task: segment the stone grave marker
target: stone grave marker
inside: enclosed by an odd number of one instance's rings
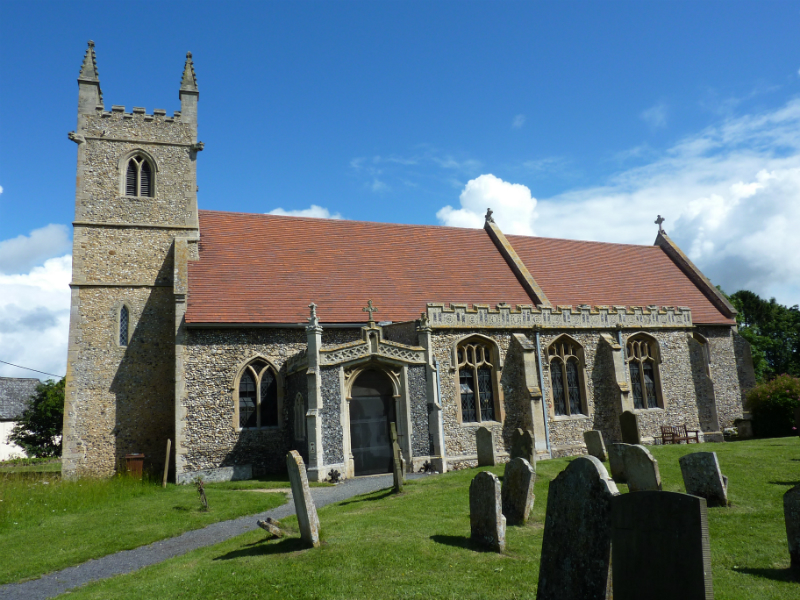
[[[624,483],[627,481],[625,472],[624,455],[624,448],[630,444],[615,443],[610,445],[608,450],[611,475],[616,483]]]
[[[638,420],[638,416],[634,413],[630,411],[624,411],[619,418],[620,422],[622,438],[623,443],[635,445],[641,444],[641,435]]]
[[[638,445],[625,445],[623,448],[624,467],[626,480],[628,485],[629,491],[633,492],[650,491],[660,491],[662,487],[657,460],[652,455],[644,446]]]
[[[491,430],[482,426],[476,430],[476,444],[477,450],[478,466],[495,466],[496,462],[494,438]]]
[[[534,502],[534,486],[536,474],[534,468],[525,458],[518,457],[506,463],[502,485],[502,511],[507,520],[507,525],[524,525],[527,521]]]
[[[608,457],[602,434],[599,430],[590,430],[588,431],[584,431],[584,441],[589,455],[593,456],[602,462],[606,461]]]
[[[710,549],[706,504],[705,499],[685,494],[655,491],[626,494],[615,497],[612,501],[613,551],[613,588],[614,600],[639,600],[643,598],[650,600],[712,600],[713,594]]]
[[[584,456],[573,461],[550,483],[541,554],[537,600],[602,600],[610,597],[611,521],[611,504],[618,491],[602,463],[594,457]]]
[[[320,526],[315,505],[311,495],[304,463],[302,458],[298,452],[293,450],[287,454],[287,467],[299,526],[302,540],[312,547],[319,547],[319,530]]]
[[[405,471],[405,462],[402,457],[402,453],[399,446],[396,428],[396,423],[392,422],[390,425],[390,432],[392,444],[392,466],[394,491],[397,493],[403,492],[403,488]]]
[[[477,474],[470,484],[469,494],[470,502],[470,513],[471,539],[498,552],[503,552],[505,548],[505,541],[506,519],[502,513],[501,487],[499,479],[492,472],[484,471]]]
[[[525,459],[535,470],[536,460],[534,434],[529,430],[525,430],[518,428],[512,433],[512,444],[511,448],[510,459],[519,458]]]
[[[797,485],[786,492],[783,497],[785,524],[790,556],[790,566],[793,576],[796,581],[800,581],[800,485]]]
[[[684,483],[687,494],[705,498],[708,506],[727,506],[728,502],[727,495],[727,489],[728,479],[721,472],[716,452],[696,452],[683,456],[679,460]]]

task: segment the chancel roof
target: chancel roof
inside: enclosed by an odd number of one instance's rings
[[[362,309],[370,298],[378,309],[376,321],[407,321],[417,319],[430,302],[480,304],[531,304],[535,303],[485,230],[434,226],[392,224],[208,211],[200,211],[200,260],[189,263],[189,289],[186,323],[254,324],[306,323],[309,303],[316,303],[319,320],[323,323],[364,323],[368,317]],[[506,236],[552,305],[689,306],[695,323],[732,324],[660,247],[575,241],[523,236]]]

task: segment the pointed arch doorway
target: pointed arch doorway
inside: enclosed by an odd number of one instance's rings
[[[395,422],[395,403],[392,382],[386,374],[373,368],[359,374],[351,389],[351,397],[349,403],[351,453],[353,457],[354,474],[357,476],[391,472],[392,462],[392,453],[389,423]]]

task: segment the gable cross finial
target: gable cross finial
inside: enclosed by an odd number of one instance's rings
[[[368,306],[362,309],[363,312],[369,312],[369,323],[372,327],[375,323],[373,313],[379,310],[373,306],[373,302],[370,298],[368,301]]]
[[[313,302],[307,306],[310,308],[310,316],[308,319],[309,325],[314,327],[318,326],[318,320],[316,311],[317,305]]]
[[[658,215],[656,221],[655,219],[655,224],[657,224],[659,228],[659,233],[661,234],[665,233],[662,227],[662,223],[666,220],[660,215]]]
[[[492,216],[493,212],[491,208],[487,208],[487,212],[485,216],[486,223],[487,222],[494,223],[494,220]]]

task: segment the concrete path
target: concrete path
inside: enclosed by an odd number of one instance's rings
[[[216,523],[201,529],[187,532],[177,537],[167,539],[131,550],[123,551],[45,575],[38,579],[20,583],[0,586],[0,599],[29,600],[42,600],[56,596],[87,583],[134,571],[186,553],[195,549],[216,544],[243,533],[257,529],[256,520],[269,518],[280,519],[295,514],[294,502],[290,501],[284,505],[262,513]],[[392,487],[392,475],[379,475],[348,480],[336,486],[330,487],[310,488],[317,508],[362,494]],[[411,479],[421,476],[408,474],[407,478]]]

